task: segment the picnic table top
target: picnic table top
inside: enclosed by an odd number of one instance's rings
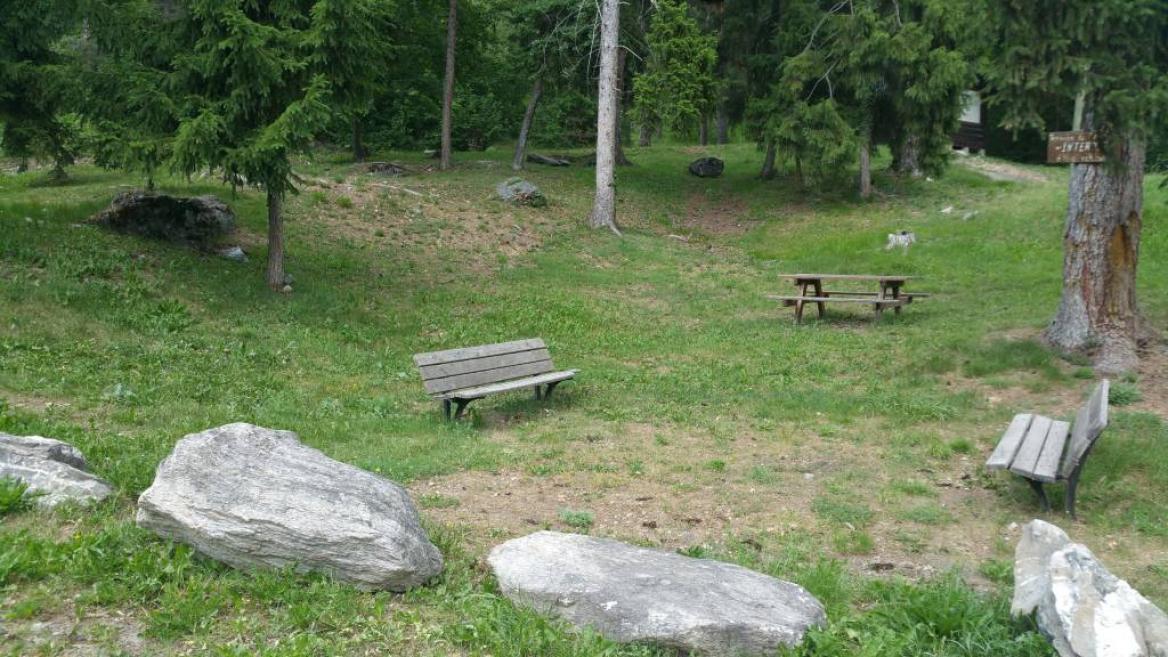
[[[828,274],[800,273],[798,274],[780,274],[778,278],[796,280],[843,280],[866,281],[902,281],[911,280],[913,276],[897,275],[867,275],[845,274]]]

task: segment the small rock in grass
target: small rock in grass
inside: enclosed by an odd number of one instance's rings
[[[538,187],[522,178],[512,177],[496,185],[496,192],[502,200],[520,205],[528,205],[534,207],[543,207],[547,205],[547,199]]]
[[[68,502],[87,504],[103,500],[113,492],[108,483],[88,472],[86,460],[79,450],[63,442],[38,436],[17,436],[0,433],[0,478],[13,478],[23,482],[28,486],[26,494],[32,495],[39,506],[50,508]]]
[[[715,178],[721,176],[724,170],[724,162],[718,158],[710,157],[703,157],[694,161],[689,165],[688,170],[690,174],[698,177],[709,178]]]

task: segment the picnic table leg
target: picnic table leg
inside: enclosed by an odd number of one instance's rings
[[[891,287],[892,287],[892,299],[898,299],[900,298],[899,294],[900,286],[898,283],[893,283]],[[896,305],[894,309],[894,313],[899,315],[902,309],[900,305]]]
[[[815,296],[821,298],[824,296],[822,286],[822,282],[817,279],[814,283],[814,288]],[[825,310],[825,304],[822,300],[817,302],[818,315],[821,320],[824,316]]]
[[[1026,480],[1034,491],[1035,491],[1039,498],[1044,512],[1051,512],[1051,506],[1042,483],[1038,481],[1030,479]]]
[[[798,299],[795,303],[795,320],[796,324],[801,324],[801,322],[803,311],[804,301]]]

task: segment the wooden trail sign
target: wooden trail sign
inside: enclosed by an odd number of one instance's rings
[[[1049,133],[1047,159],[1048,163],[1092,163],[1103,162],[1105,158],[1094,132],[1079,131],[1071,132],[1057,132]]]

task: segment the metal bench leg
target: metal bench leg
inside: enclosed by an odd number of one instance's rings
[[[442,401],[443,413],[446,420],[449,421],[451,418],[451,401],[448,399],[443,399]]]
[[[542,389],[542,385],[535,385],[534,388],[534,392],[533,397],[535,400],[539,400],[543,399],[544,395]]]
[[[454,416],[453,416],[455,420],[461,418],[467,405],[474,400],[470,399],[456,398],[452,401],[454,401],[456,405]]]
[[[1081,471],[1081,465],[1075,468],[1069,478],[1065,494],[1065,508],[1066,512],[1073,520],[1077,520],[1075,508],[1076,497]]]
[[[1031,479],[1026,479],[1032,489],[1035,491],[1039,498],[1041,503],[1043,512],[1051,512],[1051,507],[1042,482]]]
[[[543,395],[543,399],[547,399],[551,397],[552,392],[559,382],[558,381],[552,382],[546,385],[546,389]]]

